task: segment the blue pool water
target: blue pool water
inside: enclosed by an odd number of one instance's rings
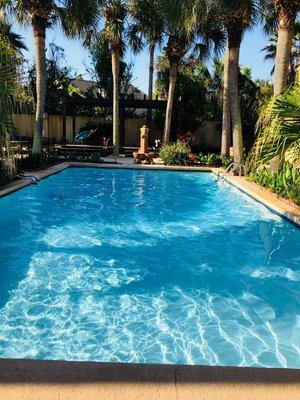
[[[43,181],[37,186],[28,187],[0,200],[0,357],[75,360],[93,360],[117,362],[166,363],[300,368],[300,230],[282,219],[237,190],[219,182],[212,174],[179,172],[75,168],[66,170]]]

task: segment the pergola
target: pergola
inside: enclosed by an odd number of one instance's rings
[[[122,94],[119,101],[119,141],[120,147],[123,147],[125,142],[125,120],[126,116],[125,111],[129,108],[134,109],[157,110],[165,110],[167,105],[167,101],[156,98],[155,100],[150,100],[146,99],[146,94],[143,99],[136,99],[132,96],[126,97]],[[69,96],[64,99],[63,118],[63,140],[66,141],[66,121],[67,111],[72,110],[71,115],[73,118],[72,127],[73,125],[73,140],[75,136],[75,127],[76,107],[95,107],[112,108],[113,104],[112,99],[98,98],[86,98],[78,96],[73,97]],[[174,108],[178,107],[179,101],[174,103]],[[67,114],[70,115],[70,112]]]

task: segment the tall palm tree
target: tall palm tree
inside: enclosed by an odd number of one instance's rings
[[[295,25],[293,38],[292,43],[288,72],[288,76],[287,83],[292,84],[295,80],[296,67],[298,58],[300,54],[300,24],[298,21]],[[278,37],[278,33],[275,29],[271,34],[267,45],[261,50],[265,52],[264,60],[275,60],[276,56],[277,48]],[[271,74],[274,74],[275,68],[275,64],[272,69]]]
[[[154,65],[154,55],[156,46],[162,42],[163,30],[163,22],[160,14],[154,4],[153,0],[131,0],[130,12],[134,22],[130,30],[133,35],[133,43],[142,43],[143,38],[146,40],[149,51],[149,60],[148,83],[148,99],[152,101],[153,95]],[[147,109],[147,124],[151,129],[152,119],[152,114],[151,109]],[[141,39],[138,35],[142,35]]]
[[[113,151],[115,156],[119,156],[119,105],[120,83],[119,74],[120,76],[120,61],[124,47],[124,26],[127,13],[127,8],[126,3],[122,0],[112,0],[106,2],[104,6],[103,11],[105,22],[104,30],[100,34],[100,40],[104,40],[109,44],[111,55],[113,82]]]
[[[149,71],[148,94],[148,98],[152,100],[153,92],[153,86],[154,64],[154,57],[155,49],[157,44],[161,43],[163,34],[163,22],[161,16],[156,7],[153,0],[132,0],[130,6],[130,12],[134,22],[131,28],[132,33],[141,34],[143,38],[145,38],[147,42],[149,50]]]
[[[225,59],[224,76],[224,83],[228,83],[229,90],[224,86],[223,119],[223,141],[228,140],[228,123],[229,119],[228,114],[229,110],[228,103],[228,94],[230,99],[230,106],[231,122],[233,137],[234,161],[241,164],[244,151],[242,129],[241,113],[238,86],[240,48],[244,32],[254,22],[257,15],[257,4],[256,0],[214,0],[219,10],[218,15],[219,20],[222,21],[227,33],[227,55]],[[228,150],[228,146],[223,143],[224,151],[223,156],[227,155]]]
[[[284,90],[287,85],[288,79],[290,61],[290,57],[297,13],[300,11],[300,0],[273,0],[278,20],[278,37],[275,62],[274,83],[274,94],[277,95]]]
[[[35,125],[32,154],[42,154],[41,142],[43,129],[43,117],[45,104],[46,90],[46,58],[45,54],[46,32],[57,20],[61,20],[63,29],[70,33],[74,34],[81,31],[85,27],[91,25],[96,24],[98,15],[98,4],[97,0],[2,0],[1,7],[7,9],[11,14],[15,15],[20,23],[26,23],[32,27],[34,38],[36,73],[36,91],[37,95]]]
[[[231,128],[231,120],[230,105],[229,82],[229,70],[228,72],[229,64],[228,60],[229,54],[228,49],[227,49],[224,61],[223,85],[223,103],[222,124],[222,128],[221,149],[221,153],[222,161],[225,161],[226,157],[230,156]]]
[[[157,7],[162,16],[164,24],[163,27],[167,43],[166,42],[165,53],[168,59],[170,66],[168,97],[163,137],[164,144],[169,144],[176,81],[178,76],[178,71],[184,57],[189,51],[198,50],[202,56],[208,55],[211,49],[213,43],[216,50],[222,47],[224,37],[219,28],[219,24],[208,11],[208,5],[206,0],[163,0],[158,2]]]

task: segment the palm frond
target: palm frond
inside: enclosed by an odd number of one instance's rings
[[[296,160],[300,168],[300,85],[290,86],[285,92],[273,98],[262,108],[257,125],[257,139],[248,159],[247,165],[250,170],[259,166],[267,164],[276,158],[279,163],[285,163],[286,158]]]

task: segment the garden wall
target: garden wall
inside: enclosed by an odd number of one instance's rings
[[[220,150],[221,138],[221,134],[220,123],[211,121],[205,123],[195,133],[196,138],[194,145],[204,150]],[[63,125],[63,117],[60,115],[49,115],[44,120],[44,135],[46,138],[55,139],[57,143],[60,143],[62,139]],[[137,146],[139,143],[139,129],[144,123],[144,119],[134,118],[126,118],[125,123],[125,146]],[[26,114],[13,114],[13,120],[19,135],[22,137],[33,137],[34,125],[35,116]],[[103,123],[105,118],[80,116],[75,116],[75,132],[78,132],[81,127],[85,125],[88,121],[98,123]],[[66,136],[69,143],[73,142],[73,116],[66,116]],[[162,139],[162,131],[155,129],[153,135],[154,139]]]

